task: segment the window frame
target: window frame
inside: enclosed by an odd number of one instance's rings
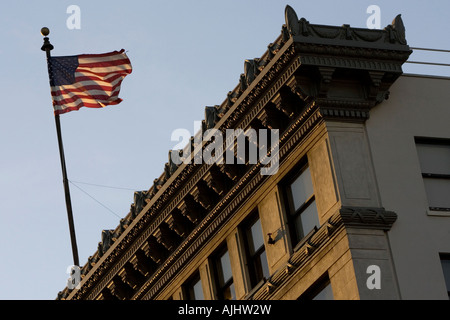
[[[183,285],[186,298],[186,300],[196,301],[196,300],[200,301],[205,300],[205,296],[204,296],[202,279],[201,278],[200,273],[198,270],[193,273]],[[202,299],[197,299],[197,297],[195,297],[195,292],[194,288],[197,283],[200,283],[200,286],[202,290]]]
[[[250,240],[254,242],[251,232],[251,228],[258,220],[262,227],[261,221],[258,210],[255,210],[249,215],[241,226],[242,234],[244,238],[244,248],[246,257],[247,267],[249,275],[250,284],[251,288],[255,288],[259,283],[263,282],[267,279],[264,273],[263,258],[266,265],[268,271],[269,270],[269,266],[267,258],[267,252],[264,239],[264,234],[262,233],[263,244],[256,251],[254,247],[254,252],[252,255],[250,246],[255,244],[250,244]],[[262,255],[264,254],[265,258]]]
[[[447,286],[447,281],[449,281],[450,283],[450,280],[448,280],[444,271],[443,264],[442,262],[445,260],[445,261],[449,261],[450,264],[450,253],[439,253],[440,261],[444,278],[445,284],[446,287],[449,300],[450,300],[450,286]],[[450,274],[448,274],[449,279],[450,278]]]
[[[223,277],[224,279],[223,273],[223,269],[221,259],[226,252],[230,258],[228,247],[225,243],[224,245],[220,246],[216,253],[212,257],[213,272],[216,288],[216,295],[219,300],[230,300],[225,298],[224,292],[228,289],[233,290],[235,301],[236,297],[236,291],[234,285],[234,279],[232,274],[230,278],[222,284],[221,284]],[[232,273],[232,270],[231,259],[230,262],[230,269]]]
[[[317,210],[316,198],[314,188],[313,192],[299,208],[295,209],[294,201],[291,186],[310,166],[305,156],[285,177],[282,181],[281,185],[283,201],[285,204],[287,221],[293,248],[296,248],[301,241],[306,237],[317,230],[317,226],[305,233],[301,219],[301,214],[305,212],[311,205],[315,205]],[[296,224],[300,219],[301,229],[301,234],[299,234]],[[317,219],[320,224],[319,216],[317,216]],[[312,181],[312,174],[311,179]]]
[[[333,301],[334,299],[334,294],[332,289],[331,282],[327,271],[325,274],[324,274],[320,277],[304,292],[296,300],[301,301],[318,300],[316,299],[328,286],[331,290],[332,295],[333,293]]]
[[[416,145],[441,145],[450,147],[450,139],[440,138],[419,137],[415,137],[415,145],[419,163],[420,165],[420,153]],[[436,179],[449,180],[450,183],[450,172],[447,174],[428,172],[423,172],[422,166],[420,167],[422,179],[424,184],[425,191],[427,193],[427,189],[425,185],[425,179]],[[430,202],[428,198],[428,194],[427,194],[428,208],[429,211],[437,212],[445,214],[450,214],[450,207],[439,207],[431,206]]]

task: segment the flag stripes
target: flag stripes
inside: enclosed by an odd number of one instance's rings
[[[49,63],[49,68],[51,88],[51,92],[55,114],[60,114],[80,109],[82,107],[99,108],[120,103],[123,100],[118,97],[123,79],[132,72],[132,67],[130,61],[123,50],[100,54],[85,54],[72,57],[51,57]]]

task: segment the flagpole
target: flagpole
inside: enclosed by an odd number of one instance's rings
[[[59,114],[55,114],[55,122],[57,133],[58,142],[60,157],[62,172],[66,206],[69,225],[70,236],[71,240],[73,259],[75,266],[79,266],[79,261],[77,245],[75,231],[69,187],[66,168],[62,138],[60,120]],[[51,56],[50,52],[54,47],[50,42],[48,36],[49,32],[48,28],[45,27],[41,29],[41,33],[44,37],[44,43],[41,50],[46,52],[46,55],[49,68],[50,68],[49,61]]]

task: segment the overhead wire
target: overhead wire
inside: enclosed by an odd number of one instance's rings
[[[440,63],[427,62],[419,61],[407,61],[404,63],[419,64],[429,65],[440,66],[446,66],[446,67],[450,66],[450,64]]]
[[[115,189],[130,190],[134,191],[138,189],[133,188],[119,187],[114,186],[110,186],[98,184],[84,182],[76,181],[71,180],[71,182],[79,184],[81,184],[93,186],[107,188]]]
[[[111,209],[95,198],[87,192],[80,187],[75,183],[74,182],[69,180],[69,184],[70,183],[77,188],[82,192],[88,196],[100,205],[106,209],[111,213],[115,215],[116,217],[121,218],[123,218]]]
[[[444,52],[449,53],[450,51],[450,50],[442,49],[425,48],[413,47],[409,47],[413,50],[420,50],[427,51]]]
[[[427,62],[421,61],[407,61],[404,63],[418,64],[429,65],[440,66],[449,67],[450,65],[450,64],[446,63]],[[427,51],[436,52],[450,53],[450,50],[444,49],[427,48],[415,47],[409,47],[413,50]]]

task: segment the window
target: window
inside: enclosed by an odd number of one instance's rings
[[[416,146],[417,150],[429,206],[429,209],[435,211],[450,211],[450,140],[416,138]]]
[[[320,227],[318,216],[310,170],[307,164],[303,163],[300,170],[296,172],[295,176],[286,180],[286,192],[288,213],[288,219],[293,243],[297,243],[311,231],[316,227]]]
[[[202,284],[199,273],[197,273],[187,282],[186,287],[187,300],[204,300],[204,298]]]
[[[447,290],[447,293],[450,300],[450,255],[441,255],[441,263],[443,271],[445,281]]]
[[[297,299],[302,301],[309,300],[334,300],[331,284],[327,273],[321,277],[309,288]]]
[[[320,291],[311,299],[314,300],[333,300],[333,294],[331,286],[331,284],[328,280],[328,283],[322,284],[325,286],[320,289]]]
[[[259,282],[270,275],[268,265],[264,243],[264,241],[261,223],[259,217],[256,212],[247,223],[245,226],[246,249],[247,251],[248,263],[250,278],[252,287],[256,286]]]
[[[215,256],[214,266],[215,270],[217,290],[218,298],[222,300],[235,300],[236,298],[232,274],[230,259],[229,255],[228,250],[226,246]]]

